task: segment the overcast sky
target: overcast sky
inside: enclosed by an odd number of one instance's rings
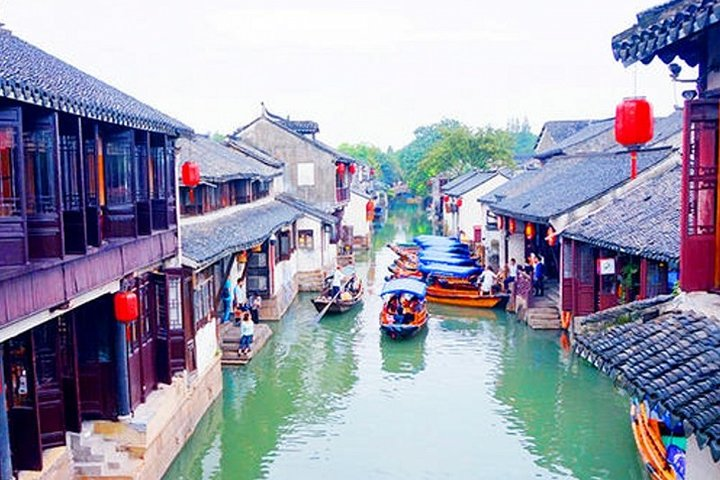
[[[671,112],[675,99],[666,66],[656,59],[651,65],[626,69],[612,58],[610,38],[634,23],[636,12],[655,5],[661,0],[521,0],[517,1],[459,0],[365,0],[361,1],[317,0],[0,0],[0,22],[25,40],[192,126],[198,132],[229,132],[257,117],[263,100],[272,112],[297,119],[311,119],[320,122],[321,138],[330,143],[365,142],[398,148],[410,141],[415,127],[454,117],[471,125],[504,127],[510,117],[528,118],[536,133],[545,120],[611,117],[619,100],[634,93],[636,75],[639,94],[649,97],[658,115]]]

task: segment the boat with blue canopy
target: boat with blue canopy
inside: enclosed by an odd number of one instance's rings
[[[434,264],[456,266],[476,266],[475,260],[469,257],[450,255],[427,255],[418,257],[420,265],[427,264]]]
[[[463,245],[457,238],[439,236],[431,235],[420,235],[413,239],[414,242],[422,247],[436,246],[441,245],[447,246],[448,245]]]
[[[475,266],[452,265],[437,263],[420,263],[419,268],[420,272],[427,275],[433,275],[442,277],[457,278],[469,280],[472,277],[481,274],[483,270],[482,268]]]
[[[412,336],[426,326],[428,317],[425,299],[427,288],[424,282],[410,278],[401,278],[388,281],[384,286],[381,295],[385,302],[380,317],[380,329],[392,339],[400,339]]]

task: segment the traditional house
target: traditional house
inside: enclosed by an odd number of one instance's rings
[[[356,170],[356,160],[318,140],[316,136],[319,132],[318,123],[311,121],[296,121],[285,119],[269,112],[263,107],[261,116],[235,131],[231,136],[232,140],[241,140],[282,160],[285,166],[283,177],[284,178],[285,192],[306,203],[312,204],[326,212],[337,216],[339,225],[343,215],[343,210],[349,201],[352,172]],[[337,229],[337,234],[341,233],[342,229]]]
[[[0,409],[0,478],[11,478],[13,471],[36,470],[62,479],[80,475],[111,475],[132,478],[161,476],[222,386],[219,361],[208,360],[204,370],[198,370],[194,348],[196,340],[186,322],[182,281],[177,261],[178,253],[174,141],[178,136],[191,133],[192,129],[29,44],[0,27],[0,311],[0,379],[5,395],[5,408]],[[130,445],[137,456],[127,454]]]
[[[264,299],[260,316],[264,319],[279,319],[293,300],[298,290],[296,274],[297,223],[303,212],[275,199],[283,185],[273,185],[282,180],[283,164],[266,154],[258,153],[253,147],[238,141],[231,147],[201,136],[196,136],[191,140],[178,141],[180,162],[192,161],[198,164],[201,174],[201,184],[193,190],[183,186],[180,191],[182,262],[188,269],[192,291],[193,322],[195,326],[213,325],[222,314],[221,291],[228,280],[234,286],[237,278],[245,278],[246,294],[259,293]]]
[[[372,222],[374,218],[375,201],[372,195],[362,188],[358,186],[351,186],[350,193],[350,199],[344,213],[343,227],[350,230],[344,235],[348,238],[352,238],[353,246],[365,249],[370,248],[372,239]]]
[[[632,394],[636,402],[652,414],[663,431],[672,431],[681,441],[672,441],[673,451],[663,442],[653,455],[649,455],[643,422],[636,414],[632,421],[637,443],[647,468],[654,479],[673,475],[676,466],[687,480],[720,478],[720,429],[717,393],[720,386],[720,371],[717,367],[720,348],[720,296],[704,292],[720,289],[720,207],[718,187],[718,142],[720,127],[720,3],[716,0],[675,0],[640,13],[637,24],[613,38],[612,45],[615,57],[626,65],[641,61],[648,64],[656,55],[667,64],[679,57],[691,66],[699,67],[696,87],[685,92],[680,211],[680,286],[684,292],[675,300],[654,299],[631,303],[586,317],[578,326],[576,351],[610,376]],[[678,78],[681,72],[679,65],[671,65],[671,76]]]
[[[558,144],[567,138],[579,132],[593,122],[593,120],[561,120],[559,121],[549,121],[544,124],[536,140],[534,148],[534,153],[538,154],[555,149]]]
[[[676,280],[680,246],[679,229],[680,212],[679,205],[681,171],[679,161],[675,166],[653,178],[648,179],[589,215],[569,225],[560,233],[562,240],[562,310],[573,316],[580,316],[613,307],[619,304],[670,293]]]
[[[474,246],[482,246],[484,259],[497,267],[499,262],[500,237],[495,216],[484,204],[480,204],[477,200],[509,180],[508,176],[497,170],[486,171],[478,170],[473,170],[449,182],[441,188],[444,206],[444,231],[447,235],[456,236],[463,239],[467,238]]]
[[[543,161],[541,167],[525,171],[478,200],[488,205],[493,212],[502,217],[499,221],[505,237],[501,243],[500,259],[503,264],[514,258],[520,263],[532,253],[539,254],[545,258],[547,276],[557,278],[560,257],[559,244],[553,240],[555,233],[607,203],[617,195],[633,187],[630,183],[630,164],[629,155],[608,139],[613,127],[605,121],[597,121],[561,142],[551,151],[535,156]],[[681,127],[680,113],[674,113],[667,117],[656,120],[655,136],[646,149],[640,152],[640,176],[644,178],[651,177],[671,166]]]

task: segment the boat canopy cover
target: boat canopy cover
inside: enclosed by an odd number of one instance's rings
[[[420,250],[421,254],[423,252],[433,253],[431,252],[440,253],[449,253],[469,255],[469,247],[465,244],[449,244],[445,245],[431,245],[427,247],[422,247]]]
[[[466,278],[475,275],[479,275],[483,269],[475,266],[466,266],[432,263],[430,264],[420,264],[419,269],[423,274],[428,274],[447,277],[462,278]]]
[[[423,246],[446,245],[457,245],[461,244],[458,239],[450,237],[439,236],[433,235],[419,235],[412,240],[417,244]]]
[[[425,283],[419,280],[411,278],[400,278],[391,280],[385,283],[381,295],[392,294],[402,294],[406,293],[411,294],[419,298],[424,298],[426,294],[426,287]]]
[[[437,255],[433,255],[419,256],[419,260],[421,264],[441,264],[446,265],[469,266],[475,266],[475,260],[472,259],[466,256],[449,255],[443,255],[439,254]]]

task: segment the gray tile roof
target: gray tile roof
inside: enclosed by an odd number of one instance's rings
[[[189,160],[197,163],[200,167],[201,179],[210,182],[223,182],[236,179],[250,179],[261,178],[266,179],[282,174],[281,168],[271,166],[253,156],[215,141],[205,136],[196,135],[191,139],[179,138],[176,143],[178,149],[178,166]]]
[[[692,49],[682,52],[677,48],[700,32],[720,22],[720,0],[674,0],[641,12],[637,16],[637,24],[612,38],[612,47],[615,58],[627,66],[638,61],[648,64],[657,54],[666,63],[671,62],[677,54],[681,54],[684,60],[692,66],[697,65],[699,58],[697,53],[700,49]]]
[[[193,130],[181,122],[170,117],[78,69],[14,36],[7,30],[0,27],[0,97],[6,98],[36,105],[84,117],[138,129],[160,132],[175,136],[184,133],[189,133]]]
[[[483,197],[479,200],[491,204],[491,209],[497,213],[531,221],[546,222],[551,218],[571,210],[592,200],[629,181],[630,161],[628,153],[604,152],[555,157],[547,161],[542,168],[525,171]],[[668,148],[653,150],[645,150],[638,153],[638,171],[641,172],[669,158],[673,155],[678,155],[677,150]]]
[[[604,248],[662,261],[675,262],[679,259],[680,241],[680,206],[681,172],[680,164],[657,176],[645,181],[634,189],[615,199],[600,209],[581,220],[570,225],[562,232],[562,236],[578,240]]]
[[[536,141],[535,147],[536,153],[539,142],[545,135],[549,136],[552,141],[550,148],[554,148],[554,145],[573,135],[588,126],[593,120],[566,120],[548,121],[543,125]]]
[[[338,224],[338,217],[336,217],[324,209],[320,206],[311,204],[295,197],[285,193],[277,196],[278,201],[285,203],[302,212],[318,219],[327,224],[334,225]]]
[[[269,166],[278,168],[284,166],[284,161],[275,157],[269,153],[244,141],[237,139],[232,139],[227,142],[227,145]]]
[[[181,225],[182,256],[199,265],[206,265],[224,256],[233,254],[263,242],[276,230],[291,223],[303,215],[301,211],[285,203],[276,201],[250,208],[242,209],[232,213],[219,216],[212,216],[205,220]]]
[[[454,197],[460,196],[476,188],[498,175],[503,175],[494,169],[493,171],[475,171],[469,176],[462,181],[453,185],[449,189],[447,184],[441,188],[444,193]]]
[[[443,186],[442,184],[441,190],[447,189],[451,189],[467,180],[473,176],[478,170],[474,169],[469,170],[469,171],[457,176],[453,179],[449,179]]]
[[[575,351],[613,379],[633,396],[646,401],[662,415],[669,414],[675,422],[682,421],[686,436],[695,435],[700,448],[710,446],[713,459],[720,462],[720,323],[709,317],[686,311],[672,311],[655,317],[614,326],[593,334],[577,334],[575,340]]]

